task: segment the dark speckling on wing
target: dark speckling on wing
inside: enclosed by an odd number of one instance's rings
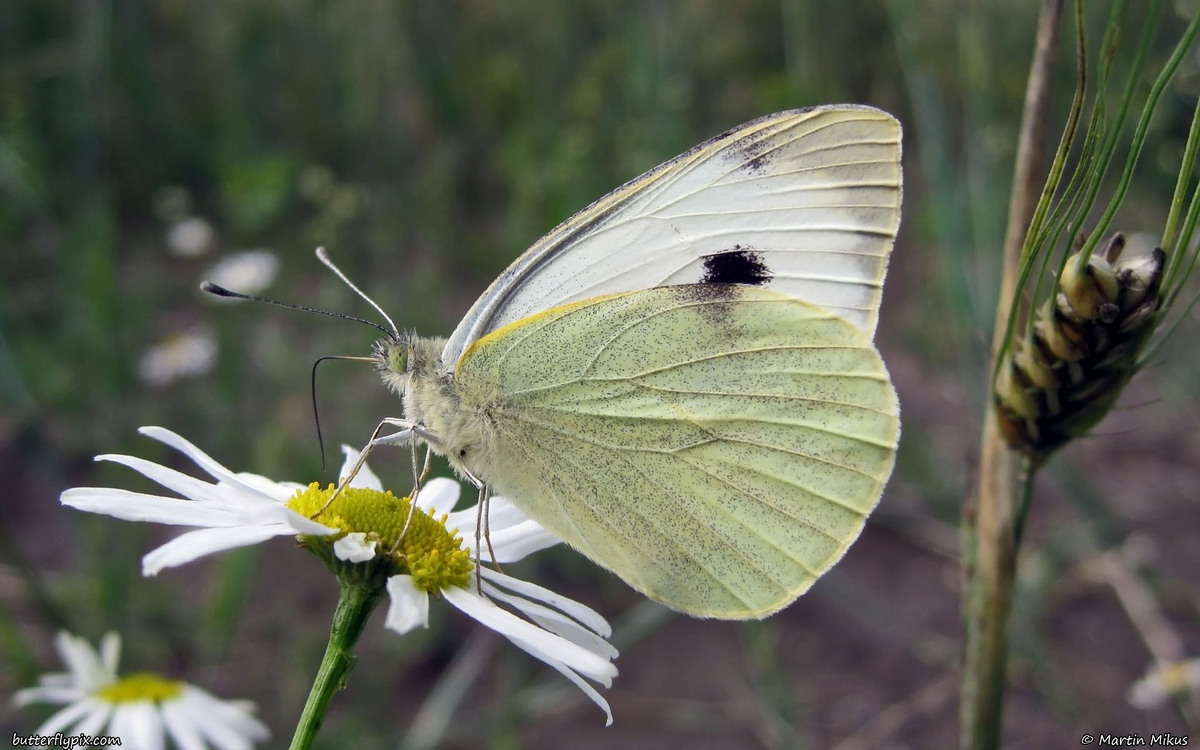
[[[760,254],[747,247],[736,245],[729,250],[706,256],[704,260],[704,273],[700,280],[701,284],[739,284],[755,286],[765,286],[774,276]]]
[[[706,320],[722,328],[726,328],[730,321],[731,304],[736,302],[742,298],[745,287],[736,284],[720,283],[701,283],[670,286],[675,298],[684,304],[697,303],[694,310]]]

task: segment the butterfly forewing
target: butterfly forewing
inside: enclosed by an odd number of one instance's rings
[[[763,288],[711,284],[675,286],[600,297],[556,308],[500,329],[474,344],[461,359],[454,378],[465,407],[483,409],[491,426],[487,482],[542,524],[652,598],[694,615],[733,618],[763,616],[788,604],[833,564],[860,532],[891,470],[898,431],[897,402],[879,355],[861,329],[826,310]]]
[[[890,114],[868,107],[842,105],[779,113],[753,121],[706,142],[621,187],[564,222],[517,259],[479,299],[449,339],[442,358],[451,367],[470,344],[490,332],[544,310],[598,296],[659,286],[712,282],[732,282],[769,288],[831,310],[871,337],[877,324],[880,290],[898,224],[901,198],[900,125]]]

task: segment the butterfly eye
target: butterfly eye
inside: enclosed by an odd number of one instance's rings
[[[389,347],[387,358],[389,369],[398,374],[406,374],[409,359],[408,354],[408,347],[403,344],[394,344]]]

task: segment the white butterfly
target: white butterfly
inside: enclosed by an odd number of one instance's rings
[[[465,476],[502,495],[558,536],[650,597],[695,616],[760,618],[785,606],[806,590],[856,539],[891,473],[899,431],[897,396],[873,342],[883,279],[899,222],[901,195],[901,128],[893,116],[866,106],[840,105],[777,113],[728,131],[633,180],[564,222],[517,259],[482,295],[448,339],[392,334],[377,343],[372,359],[386,384],[403,398],[405,418],[384,420],[401,431],[372,441],[371,446],[423,440]]]

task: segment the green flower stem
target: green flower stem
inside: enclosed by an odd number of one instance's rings
[[[384,590],[381,586],[339,580],[340,594],[332,622],[328,644],[317,675],[305,705],[290,746],[291,750],[306,750],[310,748],[322,724],[324,716],[335,692],[345,687],[348,674],[358,659],[351,653],[360,636],[371,613],[383,597]]]

